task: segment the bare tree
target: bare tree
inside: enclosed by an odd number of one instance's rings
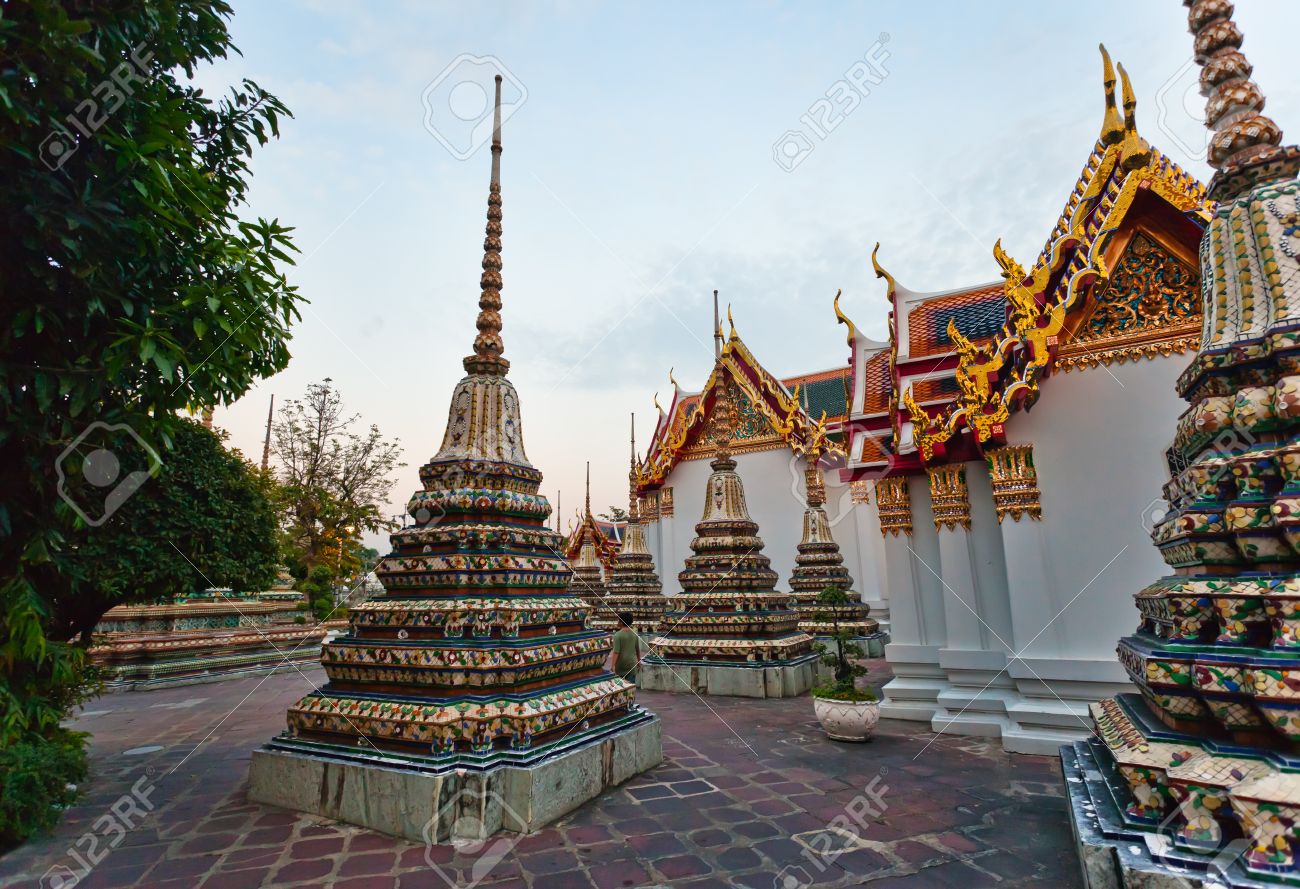
[[[355,430],[360,414],[346,414],[341,394],[327,377],[323,382],[311,384],[304,398],[289,400],[281,409],[272,431],[274,454],[278,462],[277,473],[283,490],[282,521],[287,544],[302,564],[309,581],[328,585],[354,568],[361,534],[395,527],[395,523],[382,512],[393,484],[392,473],[403,466],[399,440],[387,441],[375,424],[363,431]]]

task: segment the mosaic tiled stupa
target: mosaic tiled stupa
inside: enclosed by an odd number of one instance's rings
[[[386,592],[349,610],[349,633],[325,645],[321,660],[330,681],[289,708],[287,731],[253,756],[250,797],[415,839],[440,843],[455,835],[482,837],[502,828],[531,832],[612,786],[662,761],[658,719],[634,703],[635,687],[605,669],[611,636],[585,626],[588,608],[568,590],[569,570],[558,553],[561,538],[545,524],[551,508],[539,491],[542,475],[525,456],[517,394],[508,378],[501,336],[500,76],[499,77],[477,337],[454,392],[441,449],[420,471],[421,486],[407,506],[416,523],[392,534],[393,549],[376,570]]]
[[[798,629],[799,615],[791,608],[792,595],[774,590],[778,577],[764,553],[758,526],[748,515],[742,483],[730,452],[734,428],[730,391],[722,390],[714,413],[716,454],[706,488],[704,512],[679,579],[683,592],[671,599],[638,677],[641,688],[751,697],[783,697],[799,695],[814,685],[817,655],[812,651],[812,637]]]
[[[802,538],[797,547],[796,565],[790,579],[794,606],[799,615],[799,629],[814,636],[832,635],[837,622],[841,631],[848,631],[868,643],[868,648],[875,648],[874,657],[883,654],[878,622],[869,617],[871,607],[859,601],[853,590],[853,579],[843,563],[843,557],[832,535],[831,525],[824,506],[826,499],[825,480],[816,455],[811,455],[805,471],[806,507],[804,512]],[[824,590],[833,586],[847,592],[854,601],[840,606],[819,604],[817,599]]]
[[[602,625],[611,626],[618,624],[617,615],[627,612],[633,616],[634,628],[638,633],[651,633],[656,629],[663,614],[669,606],[669,599],[662,594],[662,583],[655,570],[654,562],[645,538],[645,528],[641,523],[636,486],[637,465],[634,432],[631,447],[632,451],[629,475],[629,500],[628,517],[620,550],[616,557],[606,583],[607,595],[602,604],[598,618]]]
[[[1164,489],[1171,510],[1152,535],[1172,573],[1136,594],[1141,625],[1119,643],[1119,656],[1140,694],[1121,695],[1091,707],[1099,737],[1062,750],[1084,869],[1094,885],[1213,886],[1300,885],[1300,532],[1300,182],[1300,149],[1281,146],[1280,128],[1262,113],[1265,97],[1254,82],[1228,0],[1187,0],[1211,135],[1207,157],[1216,170],[1208,195],[1219,204],[1201,245],[1204,324],[1200,351],[1177,384],[1189,407],[1180,419],[1168,455],[1173,476]]]

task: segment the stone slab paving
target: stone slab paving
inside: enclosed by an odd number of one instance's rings
[[[1003,753],[995,741],[934,735],[915,723],[882,720],[874,741],[858,746],[827,741],[816,724],[810,699],[754,700],[643,692],[639,699],[663,718],[665,763],[538,833],[526,837],[500,836],[477,848],[428,847],[246,801],[249,752],[283,727],[285,709],[324,675],[316,667],[299,673],[104,697],[90,704],[75,726],[93,733],[93,777],[82,799],[56,831],[0,858],[0,885],[67,889],[72,877],[82,889],[146,886],[162,889],[244,889],[261,886],[332,886],[341,889],[482,886],[494,889],[670,886],[766,889],[817,887],[1080,887],[1057,759]]]

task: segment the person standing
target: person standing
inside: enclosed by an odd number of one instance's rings
[[[630,612],[618,613],[620,628],[613,636],[611,653],[607,667],[621,678],[635,684],[637,667],[640,659],[640,639],[634,628],[634,617]]]

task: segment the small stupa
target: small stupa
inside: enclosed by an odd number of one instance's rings
[[[838,545],[833,538],[831,527],[824,505],[826,500],[825,481],[818,454],[807,455],[807,466],[805,470],[806,506],[803,517],[803,531],[790,581],[794,606],[800,617],[799,629],[815,636],[830,636],[837,625],[867,643],[866,650],[875,657],[884,653],[877,621],[869,617],[871,607],[859,601],[839,606],[818,604],[818,596],[829,587],[837,587],[856,599],[853,589],[854,581],[846,567]]]
[[[597,554],[594,533],[595,524],[590,502],[590,465],[588,462],[586,473],[586,487],[585,510],[582,520],[576,533],[583,535],[578,557],[571,565],[572,575],[570,590],[592,609],[590,620],[595,625],[600,625],[606,591],[603,567]]]
[[[817,655],[812,651],[813,638],[798,629],[799,616],[791,606],[792,596],[774,590],[778,577],[763,549],[758,526],[748,515],[743,488],[731,451],[734,423],[729,382],[722,382],[713,415],[716,450],[707,484],[703,516],[679,579],[684,593],[671,599],[638,677],[641,688],[751,697],[786,697],[801,694],[814,685]]]
[[[628,516],[620,551],[615,558],[606,586],[608,593],[598,616],[593,621],[600,620],[602,625],[615,626],[619,614],[628,613],[632,615],[635,629],[638,633],[651,633],[656,629],[662,616],[669,606],[669,599],[662,594],[662,583],[655,570],[653,558],[646,541],[644,528],[640,520],[636,483],[637,467],[634,421],[633,417],[629,479],[629,501]]]
[[[376,570],[386,592],[349,610],[349,631],[325,646],[321,660],[329,681],[289,708],[286,731],[252,755],[249,799],[317,814],[425,843],[489,836],[501,829],[532,832],[662,760],[659,719],[635,704],[635,687],[605,669],[612,637],[586,626],[587,607],[568,590],[570,571],[558,551],[560,536],[545,524],[552,508],[539,492],[542,475],[525,456],[517,392],[508,379],[501,329],[500,80],[497,76],[491,179],[476,339],[452,398],[442,447],[419,472],[421,485],[407,504],[415,523],[392,534],[392,549]]]

